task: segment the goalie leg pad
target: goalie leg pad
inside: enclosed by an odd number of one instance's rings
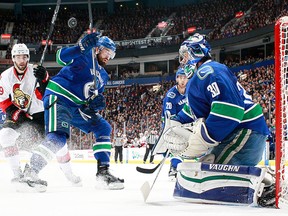
[[[189,163],[185,162],[178,165],[177,170],[178,170],[177,179],[174,191],[174,197],[192,202],[199,203],[229,204],[238,205],[258,205],[257,202],[263,191],[264,185],[262,182],[266,173],[264,169],[248,166],[241,166],[217,164],[195,163]]]

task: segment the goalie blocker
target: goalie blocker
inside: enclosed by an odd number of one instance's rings
[[[192,163],[185,162],[178,165],[177,170],[178,170],[177,179],[173,197],[196,203],[204,203],[225,204],[258,206],[259,200],[263,192],[264,187],[273,185],[273,181],[270,174],[266,172],[266,168],[262,168],[247,166],[226,165],[220,164]]]

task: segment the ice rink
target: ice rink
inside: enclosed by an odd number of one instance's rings
[[[248,215],[259,216],[288,216],[288,209],[274,209],[250,207],[199,204],[195,204],[181,201],[173,198],[173,191],[175,183],[170,181],[167,176],[169,165],[165,164],[153,189],[150,194],[146,203],[144,203],[140,188],[147,179],[151,185],[157,172],[150,174],[146,174],[138,173],[135,168],[137,164],[111,164],[111,169],[114,174],[125,179],[125,190],[105,190],[98,187],[95,180],[96,163],[73,163],[73,170],[82,177],[83,183],[83,187],[72,187],[66,180],[56,163],[52,162],[39,174],[41,178],[48,181],[48,188],[46,193],[18,193],[10,182],[12,175],[6,162],[0,162],[0,168],[1,172],[0,179],[0,194],[1,198],[0,205],[0,216],[7,216],[98,216],[125,216],[148,216],[157,215],[170,216],[189,215],[194,216],[209,215],[213,216],[217,215],[238,216]],[[142,166],[156,166],[147,164]]]

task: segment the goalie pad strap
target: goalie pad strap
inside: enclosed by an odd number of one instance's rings
[[[177,179],[174,191],[174,197],[187,200],[191,202],[204,203],[226,204],[247,205],[257,205],[257,201],[263,191],[264,185],[262,182],[264,178],[266,171],[263,169],[255,167],[215,164],[193,163],[180,163],[177,168],[178,172]]]

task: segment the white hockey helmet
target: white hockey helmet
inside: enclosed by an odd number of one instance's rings
[[[29,50],[25,44],[21,43],[19,44],[15,44],[12,49],[11,51],[12,61],[15,62],[14,57],[16,55],[27,55],[28,57],[28,62],[30,58],[30,55]]]

